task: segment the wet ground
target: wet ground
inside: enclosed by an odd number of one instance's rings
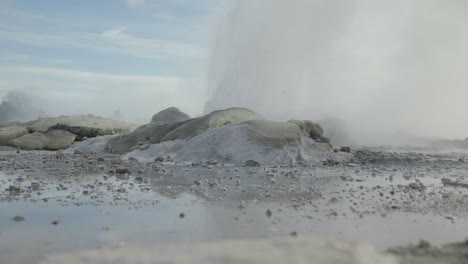
[[[49,254],[97,248],[121,247],[180,241],[202,241],[258,238],[282,236],[299,236],[312,234],[368,242],[382,250],[392,247],[427,240],[436,245],[465,240],[468,221],[468,165],[465,152],[448,150],[393,148],[367,148],[354,150],[355,158],[350,163],[312,166],[256,167],[237,167],[206,161],[193,164],[176,164],[169,162],[140,163],[133,159],[122,161],[117,156],[95,155],[67,155],[49,152],[0,153],[0,255],[3,263],[34,263]]]

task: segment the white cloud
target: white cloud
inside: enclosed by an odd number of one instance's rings
[[[192,44],[176,41],[153,38],[137,37],[126,32],[127,27],[121,27],[114,29],[107,30],[99,34],[83,32],[64,33],[59,35],[50,33],[28,32],[20,30],[12,30],[0,28],[1,39],[38,47],[55,47],[76,48],[94,51],[101,53],[111,53],[116,55],[147,59],[168,59],[185,58],[198,59],[207,57],[207,51],[203,48]]]
[[[125,0],[127,5],[131,7],[135,7],[137,6],[144,5],[146,1],[147,0]]]
[[[145,58],[152,57],[160,58],[165,57],[173,58],[178,57],[200,58],[205,57],[206,53],[202,48],[186,43],[153,38],[146,38],[133,36],[126,32],[127,27],[121,27],[116,29],[106,30],[100,34],[110,47],[109,48],[115,49],[120,52],[124,52],[130,55],[137,56],[141,56]]]
[[[127,29],[126,25],[125,27],[122,27],[114,29],[104,31],[101,35],[106,38],[113,39],[117,38],[118,37],[123,35],[125,30]]]

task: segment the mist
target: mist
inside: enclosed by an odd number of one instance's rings
[[[468,17],[468,2],[462,0],[442,1],[431,0],[395,1],[373,0],[297,0],[293,1],[273,0],[239,0],[234,3],[231,13],[220,26],[215,39],[208,78],[209,96],[205,111],[234,106],[249,107],[267,118],[278,120],[294,118],[317,120],[337,118],[345,123],[355,141],[360,143],[373,142],[386,139],[395,132],[402,131],[423,137],[466,138],[468,134],[468,119],[465,115],[468,78],[464,71],[468,65],[468,32],[465,28]]]

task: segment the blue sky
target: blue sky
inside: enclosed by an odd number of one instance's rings
[[[34,96],[45,111],[52,114],[94,113],[104,115],[112,113],[113,109],[120,108],[127,118],[142,120],[162,108],[174,105],[183,108],[190,113],[195,114],[201,112],[206,94],[206,90],[203,83],[210,54],[210,48],[217,23],[229,9],[229,0],[69,0],[1,0],[0,5],[0,96],[10,90],[21,90]]]

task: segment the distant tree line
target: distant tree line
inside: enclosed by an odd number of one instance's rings
[[[0,106],[0,123],[3,124],[18,121],[28,121],[36,118],[42,113],[38,108],[34,106],[34,102],[28,95],[21,91],[9,91],[2,99]]]

